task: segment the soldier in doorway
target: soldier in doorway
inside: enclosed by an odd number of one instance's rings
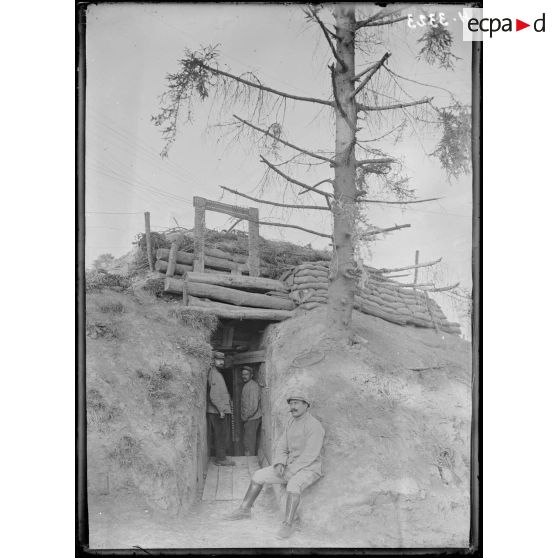
[[[213,364],[209,370],[207,392],[207,409],[208,427],[210,434],[213,438],[216,456],[215,463],[220,466],[235,466],[234,462],[226,457],[226,450],[230,442],[231,408],[230,396],[224,379],[220,370],[224,369],[224,354],[215,350],[213,353]]]
[[[260,386],[253,378],[253,372],[250,367],[246,366],[242,368],[241,374],[244,384],[241,397],[241,418],[243,425],[244,437],[243,435],[244,452],[246,456],[250,456],[257,455],[257,449],[256,447],[258,430],[260,426],[262,417],[260,397],[261,398]]]
[[[278,537],[287,538],[291,536],[294,530],[293,524],[300,501],[301,493],[308,487],[320,479],[322,475],[321,454],[324,436],[324,430],[320,422],[309,413],[310,400],[306,394],[298,389],[290,393],[287,398],[291,414],[284,432],[278,443],[271,466],[258,470],[253,474],[252,479],[241,506],[224,518],[231,520],[237,520],[251,517],[251,508],[265,483],[286,485],[287,495],[285,518],[278,533]]]

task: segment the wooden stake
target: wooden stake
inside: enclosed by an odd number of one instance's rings
[[[415,286],[418,282],[418,275],[419,255],[419,250],[416,250],[415,255],[415,262],[414,281]]]
[[[150,220],[150,215],[149,211],[144,213],[145,221],[145,228],[146,244],[146,248],[149,266],[150,271],[154,271],[154,265],[152,251],[151,241]]]
[[[194,250],[194,271],[203,272],[205,267],[205,218],[206,200],[203,198],[195,196],[193,200],[193,204],[195,208],[195,227]]]
[[[260,273],[260,260],[259,245],[260,241],[259,234],[259,212],[257,208],[249,208],[249,221],[248,225],[249,229],[249,253],[248,262],[249,274],[250,276],[259,277]]]

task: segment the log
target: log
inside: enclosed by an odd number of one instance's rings
[[[204,263],[205,267],[208,267],[230,271],[240,269],[241,272],[246,273],[249,271],[245,264],[241,264],[223,258],[219,258],[207,255],[204,255]],[[195,254],[183,251],[177,251],[177,263],[182,264],[193,265],[194,259],[194,255]],[[162,248],[157,250],[157,259],[168,261],[170,250]]]
[[[235,275],[223,275],[208,273],[203,273],[189,272],[185,278],[188,282],[201,283],[247,290],[276,291],[287,293],[287,289],[282,282],[277,280],[259,277]]]
[[[193,266],[184,264],[176,264],[175,271],[175,275],[182,276],[186,272],[193,270]],[[168,262],[163,260],[157,260],[155,264],[155,270],[161,273],[166,273],[168,269]]]
[[[294,312],[285,310],[267,309],[237,306],[206,300],[199,299],[195,297],[189,296],[187,308],[202,313],[215,315],[220,318],[226,319],[245,320],[281,321],[294,316]]]
[[[295,307],[292,301],[260,294],[242,291],[220,286],[186,281],[186,286],[184,289],[184,281],[174,278],[167,277],[165,280],[164,292],[175,294],[183,294],[184,290],[189,297],[191,295],[197,297],[207,298],[239,306],[246,306],[272,309],[291,310]]]
[[[246,263],[248,259],[248,256],[243,254],[236,254],[229,252],[216,248],[205,248],[205,254],[209,256],[218,258],[225,259],[238,263]]]

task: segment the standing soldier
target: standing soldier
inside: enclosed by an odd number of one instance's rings
[[[220,371],[224,368],[224,354],[215,350],[213,353],[213,366],[210,368],[208,376],[207,399],[207,410],[208,426],[210,434],[213,438],[216,457],[215,463],[220,466],[235,466],[234,462],[226,457],[226,451],[229,444],[230,438],[229,434],[231,425],[231,407],[230,396],[224,379]]]
[[[277,484],[286,484],[287,498],[285,517],[277,537],[286,538],[291,536],[294,530],[293,522],[300,502],[301,492],[314,483],[322,476],[321,453],[324,437],[324,430],[320,422],[309,413],[310,399],[301,390],[294,390],[287,397],[291,415],[284,432],[278,443],[271,466],[258,470],[253,474],[252,479],[241,506],[224,518],[231,520],[237,520],[251,517],[251,508],[262,489],[264,483]]]
[[[244,366],[241,373],[244,384],[241,397],[241,419],[243,423],[244,437],[243,435],[244,452],[246,456],[257,455],[256,447],[258,430],[260,426],[262,417],[260,397],[261,397],[260,387],[257,382],[253,379],[253,373],[250,367]]]

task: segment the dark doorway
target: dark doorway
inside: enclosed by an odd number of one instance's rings
[[[253,378],[259,383],[259,371],[260,365],[264,360],[264,352],[262,344],[264,330],[269,323],[257,320],[244,321],[224,320],[212,336],[212,347],[225,353],[225,367],[222,373],[232,401],[232,413],[229,436],[230,443],[226,454],[230,456],[244,456],[243,437],[243,427],[240,410],[242,389],[244,384],[241,375],[242,365],[248,364],[253,371]],[[216,455],[213,446],[209,446],[210,456]]]

